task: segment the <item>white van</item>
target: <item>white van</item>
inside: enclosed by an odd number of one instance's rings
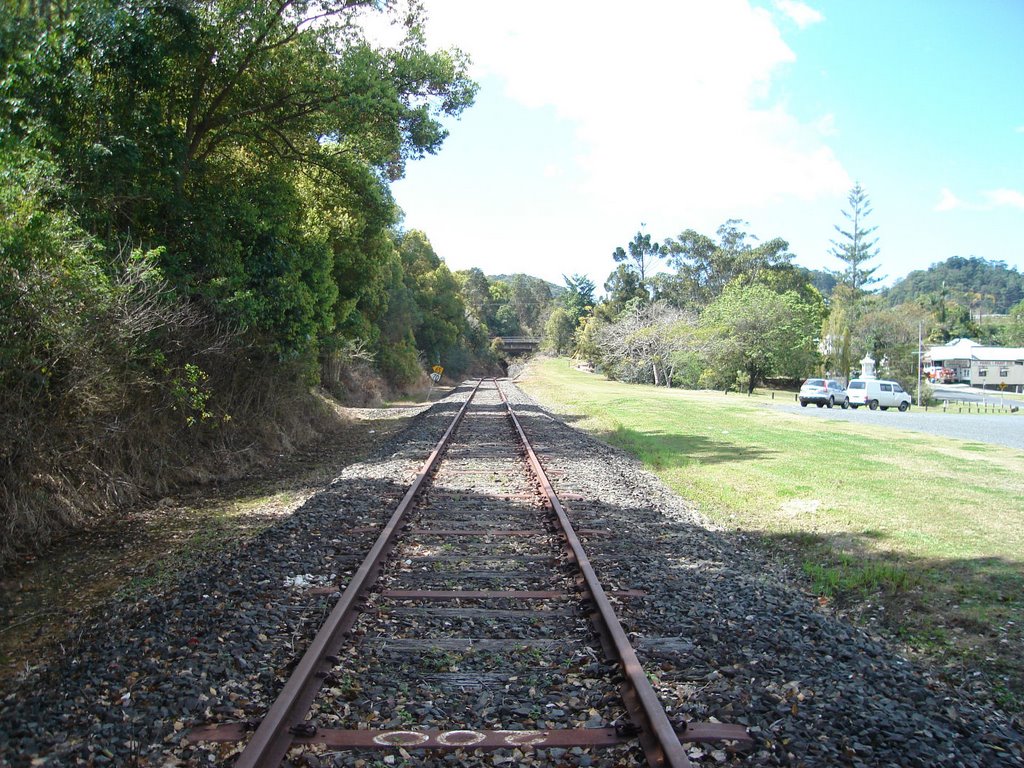
[[[885,411],[890,407],[897,407],[901,412],[906,410],[910,407],[912,399],[910,394],[904,391],[898,383],[894,381],[877,379],[854,379],[849,382],[847,389],[850,407],[855,409],[862,405],[866,405],[872,410],[880,409]]]

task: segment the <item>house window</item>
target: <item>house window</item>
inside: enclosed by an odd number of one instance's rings
[[[979,368],[978,371],[978,376],[981,377],[985,377],[988,375],[987,372],[987,368]]]
[[[1000,367],[999,372],[999,376],[1002,377],[1007,377],[1008,375],[1008,368],[1004,367]]]

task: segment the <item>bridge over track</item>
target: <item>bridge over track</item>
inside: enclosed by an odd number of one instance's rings
[[[535,352],[539,349],[541,343],[541,339],[521,336],[509,336],[505,337],[498,337],[501,341],[505,352],[510,355],[520,355],[531,354]]]

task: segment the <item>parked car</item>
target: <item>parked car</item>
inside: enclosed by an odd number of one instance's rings
[[[897,407],[901,412],[909,409],[912,399],[910,394],[904,391],[898,383],[894,381],[877,379],[852,379],[849,384],[848,391],[850,406],[855,409],[863,405],[873,410],[880,408],[885,411],[890,407]]]
[[[801,387],[798,397],[801,406],[806,407],[810,402],[820,407],[826,406],[830,408],[838,404],[844,409],[849,408],[850,402],[846,389],[839,382],[834,380],[813,378],[805,381]]]

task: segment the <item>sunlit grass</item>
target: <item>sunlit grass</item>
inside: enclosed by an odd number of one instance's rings
[[[948,439],[868,425],[808,418],[772,407],[769,397],[676,390],[620,384],[568,368],[564,361],[548,360],[536,364],[522,385],[527,392],[567,413],[582,417],[577,424],[640,458],[682,495],[700,503],[703,512],[716,521],[773,533],[808,532],[871,534],[874,544],[923,558],[1000,557],[1019,564],[1024,561],[1024,453],[994,446],[971,450],[966,459],[963,445]],[[897,428],[901,415],[892,412],[892,426]]]
[[[765,543],[776,542],[797,553],[812,589],[826,597],[854,601],[876,592],[898,596],[903,620],[893,628],[935,650],[931,637],[944,638],[938,645],[950,649],[969,636],[977,654],[995,668],[1013,670],[1020,688],[1024,666],[1017,651],[1024,637],[1024,453],[1003,447],[957,441],[899,429],[902,414],[888,412],[872,425],[803,416],[775,406],[793,403],[792,393],[723,394],[621,384],[573,369],[566,360],[537,360],[520,386],[580,427],[636,456],[681,496],[696,503],[707,518],[724,527],[762,533]],[[986,630],[967,630],[980,622]]]

